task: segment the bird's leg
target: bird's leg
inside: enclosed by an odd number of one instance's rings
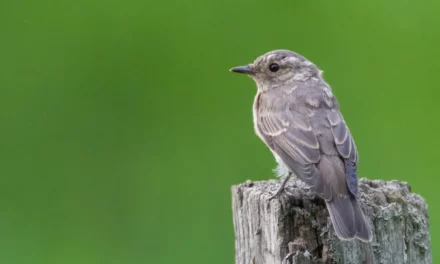
[[[275,198],[283,192],[286,184],[289,179],[292,175],[290,172],[284,179],[281,184],[277,191],[276,190],[275,194],[270,197],[269,196],[269,200],[273,200],[271,199]]]

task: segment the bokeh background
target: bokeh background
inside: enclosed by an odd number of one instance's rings
[[[376,179],[409,181],[413,189],[428,201],[430,210],[433,258],[440,258],[439,147],[439,137],[440,1],[373,0],[369,1],[240,1],[120,0],[38,1],[0,1],[0,263],[91,263],[234,263],[234,239],[231,209],[230,187],[248,179],[262,180],[274,177],[271,170],[275,165],[272,155],[253,133],[251,106],[256,89],[252,79],[230,73],[230,67],[248,63],[269,50],[283,48],[297,51],[320,66],[338,98],[360,152],[360,176]]]

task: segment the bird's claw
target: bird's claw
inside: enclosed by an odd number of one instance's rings
[[[269,201],[279,196],[284,190],[284,186],[280,186],[280,188],[278,188],[278,190],[274,193],[276,194],[274,194],[268,198]]]
[[[277,197],[282,193],[284,192],[285,186],[287,182],[291,176],[292,175],[287,175],[289,176],[286,176],[284,180],[282,182],[280,186],[275,193],[276,194],[274,194],[268,198],[269,201]]]

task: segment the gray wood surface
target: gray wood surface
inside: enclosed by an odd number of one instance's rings
[[[432,264],[427,204],[421,196],[410,192],[410,188],[407,184],[396,181],[389,182],[374,180],[360,179],[359,184],[360,192],[359,199],[362,207],[373,228],[373,241],[370,245],[359,241],[340,241],[334,233],[324,201],[311,193],[307,186],[297,179],[291,179],[286,188],[286,192],[271,201],[267,199],[278,187],[280,182],[275,180],[256,182],[251,181],[232,187],[233,218],[235,235],[236,264],[267,264],[294,263],[298,264],[333,263],[364,263],[367,250],[374,253],[374,264],[397,264],[401,263],[422,264]]]

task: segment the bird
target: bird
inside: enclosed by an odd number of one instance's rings
[[[358,152],[352,135],[341,113],[338,101],[334,95],[330,86],[323,78],[323,72],[313,63],[301,55],[292,51],[280,49],[267,52],[248,65],[235,67],[229,71],[248,75],[256,82],[257,90],[253,105],[253,115],[254,129],[257,135],[269,148],[278,164],[276,170],[279,177],[284,178],[278,190],[269,198],[271,199],[282,193],[289,178],[293,175],[301,180],[317,195],[324,199],[336,234],[341,240],[349,240],[358,239],[365,242],[371,242],[373,237],[371,229],[359,204],[358,197],[358,178],[357,167],[359,159]]]

